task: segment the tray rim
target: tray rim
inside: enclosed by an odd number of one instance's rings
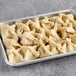
[[[26,61],[14,64],[9,62],[7,58],[7,56],[1,39],[0,37],[0,41],[1,49],[4,60],[6,63],[7,64],[10,66],[14,67],[26,65],[34,63],[42,62],[43,61],[50,60],[63,57],[72,55],[76,54],[76,51],[70,52],[68,53],[55,55],[41,58],[37,59],[31,60],[27,62]],[[24,17],[22,18],[14,19],[2,22],[0,22],[0,24],[2,24],[12,22],[19,20],[28,19],[38,17],[50,15],[60,13],[66,12],[64,13],[71,12],[75,12],[75,10],[73,9],[67,9],[65,10],[64,10],[53,12],[48,13],[44,14],[37,15],[33,16]]]

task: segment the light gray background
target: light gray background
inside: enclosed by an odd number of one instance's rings
[[[75,10],[76,6],[76,0],[0,0],[0,21],[4,21],[16,18],[26,17],[27,16],[36,15],[44,13],[47,13],[52,11],[56,11],[69,8],[74,8]],[[76,56],[72,56],[58,59],[52,60],[51,60],[44,62],[39,63],[25,66],[16,68],[13,68],[7,65],[4,61],[2,57],[2,54],[0,49],[0,76],[76,76]]]

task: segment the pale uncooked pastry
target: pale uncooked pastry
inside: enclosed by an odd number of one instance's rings
[[[76,35],[72,35],[71,37],[71,41],[75,44],[76,44]]]
[[[76,49],[76,20],[74,18],[73,14],[67,14],[61,13],[61,14],[54,16],[50,17],[52,16],[39,17],[27,20],[20,21],[16,21],[16,22],[10,25],[11,24],[1,24],[0,27],[0,33],[6,50],[9,62],[12,63],[17,63],[25,61],[28,61],[42,57],[50,56],[59,54],[63,53],[62,54],[75,51]]]
[[[22,56],[18,51],[20,49],[15,50],[17,49],[12,48],[11,49],[7,49],[8,59],[11,63],[15,63],[22,62],[23,61],[23,57]]]

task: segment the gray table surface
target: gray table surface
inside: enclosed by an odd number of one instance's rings
[[[76,9],[76,0],[0,0],[0,22],[3,21],[9,20],[11,19],[24,17],[28,16],[41,14],[50,12],[55,11],[61,10],[65,9],[72,8]],[[2,58],[1,48],[0,51],[0,76],[76,76],[76,57],[75,55],[73,56],[63,58],[52,60],[51,60],[44,62],[34,64],[21,67],[15,68],[13,68],[9,66],[5,63],[3,57]]]

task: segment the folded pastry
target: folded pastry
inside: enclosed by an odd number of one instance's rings
[[[39,17],[27,20],[20,21],[16,21],[16,22],[12,24],[6,23],[8,24],[1,24],[0,27],[0,32],[3,43],[4,44],[8,59],[10,63],[17,63],[21,62],[28,61],[42,57],[50,56],[60,54],[62,54],[75,51],[76,49],[76,21],[73,15],[74,14],[68,14],[63,13],[59,14],[55,16],[51,16]]]

